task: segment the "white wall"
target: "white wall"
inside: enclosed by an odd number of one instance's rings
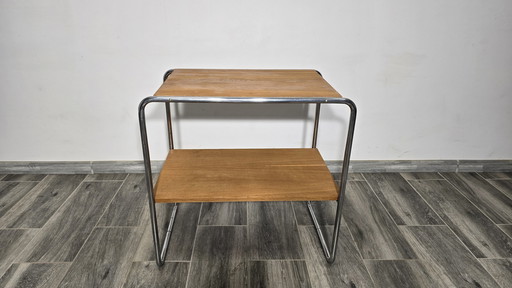
[[[317,68],[337,90],[358,104],[359,111],[353,159],[512,159],[512,4],[511,0],[443,0],[419,1],[397,0],[326,1],[168,0],[134,1],[0,0],[0,161],[20,161],[137,160],[141,159],[137,114],[138,101],[156,91],[165,70],[178,67],[245,68]],[[181,119],[176,124],[179,147],[265,147],[308,146],[311,136],[311,124],[299,119],[314,110],[299,106],[287,109],[267,107],[217,107],[211,110],[204,106],[189,106],[178,108]],[[319,146],[325,159],[333,160],[341,157],[338,147],[342,141],[343,108],[324,107],[320,129]],[[153,107],[149,112],[154,157],[163,158],[165,153],[164,126],[158,123],[163,109]],[[259,112],[271,120],[259,118]]]

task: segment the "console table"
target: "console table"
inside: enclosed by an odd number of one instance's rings
[[[356,106],[351,100],[344,98],[327,83],[318,71],[312,70],[232,70],[210,69],[176,69],[167,71],[164,76],[164,82],[154,95],[141,100],[138,110],[150,214],[157,265],[163,266],[177,211],[178,203],[189,202],[269,201],[305,201],[317,231],[327,262],[332,263],[335,258],[338,236],[340,228],[356,115]],[[256,103],[297,103],[316,104],[312,148],[274,149],[174,149],[170,103]],[[334,180],[316,147],[321,104],[338,104],[347,105],[350,109],[350,114],[343,160],[340,186],[336,185]],[[168,130],[169,152],[155,186],[153,186],[151,163],[146,125],[145,109],[148,104],[153,102],[164,103],[166,108],[166,118]],[[324,200],[337,200],[337,207],[333,238],[329,246],[326,242],[310,202]],[[160,245],[155,203],[174,203],[164,242]]]

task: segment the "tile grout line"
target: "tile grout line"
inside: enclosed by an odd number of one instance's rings
[[[78,192],[76,192],[82,185],[86,176],[84,178],[75,188],[61,204],[41,227],[37,228],[30,228],[33,229],[38,229],[38,230],[27,244],[20,252],[16,258],[15,258],[11,264],[15,263],[19,263],[21,262],[16,262],[19,258],[25,251],[29,247],[31,247],[32,242],[34,242],[38,235],[42,233],[43,228],[51,222],[52,218],[56,217],[57,212],[62,209],[62,207],[70,200],[68,199]],[[41,182],[47,178],[49,178],[48,174]],[[24,199],[27,195],[26,194],[23,198],[18,201],[18,202]],[[38,183],[33,189],[39,185]]]
[[[468,247],[449,225],[446,225],[448,229],[452,232],[452,233],[459,241],[467,251],[469,251],[472,256],[476,259],[478,259],[471,249]],[[455,188],[458,193],[461,194],[459,190],[454,187],[446,178],[443,180],[438,180],[440,181],[444,181],[450,185]],[[441,220],[446,224],[446,222],[440,217]],[[471,201],[470,203],[478,209]],[[482,213],[486,218],[487,216],[487,215]],[[497,226],[492,220],[491,221],[492,223]],[[437,213],[434,209],[433,211],[437,214]],[[431,205],[427,202],[428,205],[430,206]],[[470,200],[465,197],[468,201]],[[465,196],[463,195],[462,195],[463,197]],[[419,180],[414,180],[417,181]]]
[[[411,182],[400,175],[406,182],[409,187],[413,189],[411,190],[414,191],[424,202],[435,214],[444,224],[445,225],[404,225],[407,226],[445,226],[449,227],[439,214],[432,206],[417,190],[411,183]],[[418,180],[413,180],[416,181],[420,181]],[[428,180],[426,181],[430,181],[432,180]],[[435,180],[438,181],[440,180]]]
[[[86,238],[83,243],[79,250],[77,252],[74,258],[73,257],[73,262],[74,262],[90,238],[90,237],[95,229],[97,228],[97,225],[104,213],[100,216],[95,224],[92,228],[91,231]],[[107,204],[105,210],[107,209],[110,204],[112,200],[118,192],[122,185],[120,185],[108,205]],[[95,182],[93,181],[86,181],[89,182]],[[86,182],[85,180],[84,182]]]
[[[498,282],[497,280],[492,273],[490,273],[488,269],[483,265],[481,259],[476,258],[478,263],[488,274],[498,285],[499,287],[503,288],[500,284],[499,280]],[[493,260],[492,258],[482,258],[484,259],[488,259]],[[506,258],[501,258],[502,259],[508,259]],[[500,259],[500,258],[496,258],[496,259]]]
[[[2,220],[5,216],[7,214],[14,208],[15,208],[17,204],[29,197],[29,193],[33,190],[37,188],[41,185],[44,186],[46,186],[41,184],[45,179],[49,177],[49,175],[46,175],[44,178],[39,181],[35,181],[38,183],[35,186],[30,189],[15,203],[7,210],[5,212],[1,217],[0,215],[0,220]],[[10,227],[6,227],[2,228],[2,222],[0,222],[0,229],[8,228]],[[67,197],[71,196],[72,193],[73,195],[74,190],[73,192]],[[80,183],[77,187],[81,185],[82,182],[80,182]],[[34,228],[36,229],[39,229],[43,227],[38,227],[39,228]],[[59,207],[55,212],[61,207],[59,205]],[[27,227],[29,228],[33,228],[35,227]],[[9,182],[7,181],[1,181],[4,182]],[[50,217],[47,221],[49,221]]]
[[[465,248],[466,248],[475,259],[478,259],[465,243],[462,240],[449,225],[447,225],[444,219],[438,215],[437,211],[432,208],[430,204],[425,199],[425,201],[430,208],[431,208],[434,213],[439,216],[440,219],[445,225],[459,241],[463,246]],[[445,180],[437,180],[439,181],[443,181],[451,185],[451,184],[448,180],[444,179]],[[418,194],[423,198],[421,194],[416,190],[413,185],[411,185],[416,192]],[[419,180],[406,180],[409,181],[421,181]],[[416,227],[414,226],[402,226],[405,227]],[[441,226],[443,225],[438,225]]]
[[[388,215],[395,225],[395,226],[399,226],[396,222],[395,220],[382,201],[378,196],[375,191],[371,184],[368,182],[366,176],[363,175],[364,179],[365,177],[365,181],[367,184],[369,188],[370,186],[371,191],[373,194],[377,199],[386,212],[387,216]]]
[[[490,217],[477,205],[462,193],[460,189],[456,186],[449,180],[445,178],[445,179],[457,192],[458,193],[467,200],[479,211],[495,225],[498,225],[499,223],[497,223]],[[502,224],[511,224],[509,223],[500,223]],[[463,172],[466,173],[472,173],[470,172]]]
[[[492,172],[474,172],[476,173],[481,177],[487,180],[512,180],[512,177],[506,176],[494,178],[492,178],[485,177],[481,174],[484,173],[494,173]],[[502,172],[505,173],[512,173],[512,172]],[[496,173],[500,173],[498,172],[493,172]]]
[[[110,180],[104,181],[106,180],[98,181],[85,181],[84,179],[84,182],[101,182],[99,183],[108,182],[121,182],[117,190],[114,194],[112,198],[107,205],[106,205],[104,210],[93,227],[93,228],[97,227],[101,227],[103,226],[98,226],[99,221],[104,217],[107,210],[108,210],[114,199],[117,195],[121,189],[124,185],[128,177],[126,177],[124,181],[123,179],[122,182],[119,180]]]
[[[480,177],[489,184],[506,197],[512,200],[511,196],[508,195],[499,189],[491,182],[489,181],[507,181],[507,180],[512,182],[512,180],[508,179],[487,179],[483,177],[479,174],[477,175]],[[508,223],[508,224],[512,224],[512,223]]]
[[[364,267],[370,278],[371,283],[375,285],[375,281],[368,268],[364,260],[365,260],[360,249],[357,244],[353,235],[353,234],[348,226],[348,222],[344,224],[346,224],[346,228],[348,232],[354,246],[359,256]],[[363,173],[361,173],[364,182],[371,188],[371,187]],[[342,212],[342,220],[345,220]],[[346,198],[347,197],[347,193],[346,192],[345,197]],[[340,225],[340,229],[344,226]],[[343,208],[342,211],[343,213]]]

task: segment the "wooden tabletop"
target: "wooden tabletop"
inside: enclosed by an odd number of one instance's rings
[[[162,168],[155,190],[155,202],[219,202],[242,201],[305,201],[336,200],[338,195],[336,186],[333,179],[320,154],[316,148],[305,149],[183,149],[171,150]]]
[[[338,98],[342,96],[336,91],[314,70],[234,70],[212,69],[175,69],[153,96],[210,97],[260,97],[265,98],[270,97],[293,98]]]

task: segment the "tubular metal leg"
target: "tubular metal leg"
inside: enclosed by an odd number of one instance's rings
[[[170,150],[174,149],[173,135],[171,117],[171,113],[170,104],[169,102],[165,102],[166,112],[167,127],[168,137],[169,148]],[[170,75],[174,70],[172,69],[170,70],[169,70],[164,73],[163,79],[164,83]]]
[[[151,164],[150,157],[145,116],[145,107],[150,102],[146,99],[139,104],[139,121],[142,143],[145,172],[146,183],[148,195],[148,202],[150,211],[150,215],[155,252],[156,264],[161,267],[164,263],[168,247],[177,210],[177,204],[174,205],[172,210],[163,245],[164,246],[160,247],[160,240],[158,230],[158,223],[156,215],[156,210],[154,198]]]
[[[316,217],[310,201],[307,202],[307,206],[314,224],[326,258],[328,263],[333,263],[335,259],[337,247],[338,237],[341,225],[342,209],[345,198],[346,187],[348,176],[349,165],[351,153],[355,123],[357,110],[355,104],[351,101],[347,101],[346,105],[350,106],[350,119],[346,142],[345,146],[344,157],[342,165],[341,180],[338,194],[336,216],[333,237],[330,248],[329,248]],[[313,144],[316,145],[316,135],[315,135]],[[319,113],[319,107],[317,107],[317,113]]]
[[[168,136],[168,140],[169,148],[170,150],[174,149],[173,135],[171,118],[171,114],[170,103],[168,102],[165,103],[166,111],[167,128]]]
[[[320,110],[321,104],[317,102],[316,107],[315,116],[314,127],[312,144],[312,148],[316,148],[317,143],[318,129],[319,122]]]

